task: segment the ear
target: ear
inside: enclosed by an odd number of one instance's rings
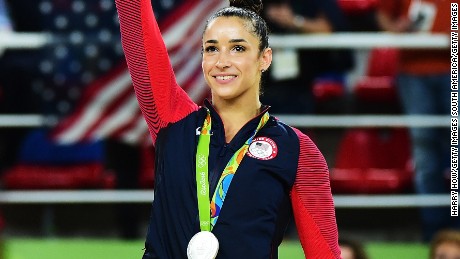
[[[268,47],[269,48],[264,49],[261,55],[261,59],[260,70],[262,71],[266,71],[270,67],[272,60],[272,49]]]

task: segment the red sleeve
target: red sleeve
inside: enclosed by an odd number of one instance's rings
[[[120,22],[121,40],[127,63],[131,76],[139,105],[146,121],[154,144],[159,130],[172,122],[176,122],[192,112],[198,109],[198,106],[189,98],[187,94],[177,83],[162,36],[154,16],[150,0],[116,0],[117,9]]]
[[[299,236],[306,258],[340,258],[340,251],[338,243],[338,233],[333,202],[330,185],[328,168],[324,158],[313,142],[305,135],[298,130],[294,129],[299,137],[300,145],[300,152],[296,179],[291,194],[291,198],[295,220]]]

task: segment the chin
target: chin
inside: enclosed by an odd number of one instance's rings
[[[214,96],[218,98],[225,99],[225,100],[232,99],[238,96],[237,93],[228,87],[224,87],[218,86],[219,87],[214,87],[212,91],[213,95]],[[223,89],[224,88],[226,89]]]
[[[223,100],[228,100],[226,101],[234,99],[238,96],[234,94],[215,94],[212,96]]]

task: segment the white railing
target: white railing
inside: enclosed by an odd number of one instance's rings
[[[450,127],[450,116],[420,115],[278,115],[280,120],[289,125],[296,127],[306,127],[310,128],[315,127],[340,128],[361,127]]]
[[[46,125],[48,120],[43,116],[35,114],[30,114],[28,115],[22,114],[20,115],[0,115],[0,128],[13,127],[40,127]]]
[[[340,32],[342,33],[319,34],[270,35],[270,45],[276,48],[280,47],[297,48],[311,48],[315,49],[322,48],[344,48],[361,49],[381,47],[410,48],[448,48],[450,45],[449,36],[445,34],[413,33],[395,34],[396,33],[373,32],[360,33],[352,32]],[[8,32],[0,32],[0,53],[6,49],[32,49],[41,47],[58,42],[63,42],[51,34],[47,33]]]
[[[336,128],[365,127],[450,127],[450,117],[437,115],[294,115],[282,114],[275,116],[283,122],[294,127],[304,127],[315,128],[319,127]],[[51,126],[57,124],[57,119],[53,117],[47,117],[34,114],[28,115],[0,115],[0,128],[13,127],[32,127]]]
[[[153,190],[126,191],[120,190],[116,191],[106,190],[96,191],[81,190],[77,191],[5,191],[0,194],[0,204],[77,204],[100,203],[151,203],[154,197]],[[450,206],[450,196],[446,194],[420,195],[414,194],[400,195],[392,194],[390,195],[334,195],[334,203],[336,208],[409,208],[429,206],[434,207]]]
[[[359,33],[341,32],[342,33],[322,34],[314,34],[278,35],[272,35],[270,38],[270,44],[272,47],[295,48],[311,48],[315,49],[320,48],[326,48],[330,49],[339,48],[364,49],[383,47],[408,48],[448,48],[450,45],[449,36],[445,34],[413,33],[407,33],[401,34],[378,32]]]
[[[7,32],[0,32],[0,55],[7,49],[35,49],[40,48],[44,46],[53,42],[53,38],[51,34],[45,33],[29,33]]]

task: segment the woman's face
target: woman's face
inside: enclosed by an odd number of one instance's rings
[[[261,70],[266,70],[269,66],[271,62],[271,49],[267,48],[261,54],[259,50],[259,42],[258,38],[251,34],[245,26],[245,21],[237,17],[219,17],[209,23],[207,28],[203,36],[203,57],[202,66],[205,78],[211,89],[213,98],[221,98],[227,100],[232,100],[244,96],[250,96],[254,95],[258,97],[261,74]]]

